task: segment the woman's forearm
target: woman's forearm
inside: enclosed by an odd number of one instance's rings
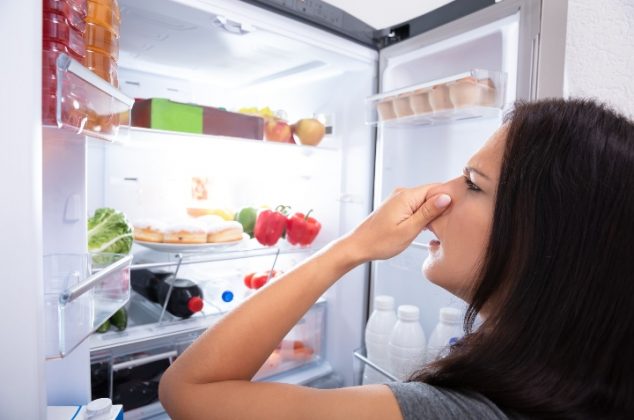
[[[343,239],[331,244],[259,291],[209,329],[177,359],[165,374],[162,383],[168,387],[169,377],[178,377],[178,380],[193,384],[209,383],[227,380],[250,380],[283,338],[324,292],[342,276],[361,262]]]

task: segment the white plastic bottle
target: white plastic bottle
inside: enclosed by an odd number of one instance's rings
[[[368,359],[384,369],[388,370],[388,362],[387,349],[389,338],[393,328],[397,321],[396,314],[394,310],[394,298],[386,295],[380,295],[375,297],[374,304],[374,310],[369,319],[365,331],[365,345]],[[385,377],[370,366],[365,366],[363,377],[363,384],[383,383],[387,381]]]
[[[426,341],[424,332],[419,322],[419,311],[418,307],[410,305],[402,305],[398,307],[398,320],[393,329],[389,339],[388,348],[388,362],[391,373],[399,379],[403,381],[409,378],[411,374],[423,366],[425,359]]]
[[[432,333],[428,345],[426,359],[428,363],[437,359],[437,358],[444,357],[448,351],[450,345],[463,336],[463,320],[462,313],[458,308],[445,307],[440,309],[439,314],[439,321]]]

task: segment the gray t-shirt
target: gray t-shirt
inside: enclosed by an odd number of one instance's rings
[[[458,391],[434,386],[419,382],[412,382],[402,383],[393,382],[385,384],[391,389],[397,400],[404,420],[427,420],[440,419],[444,420],[459,419],[518,419],[523,418],[514,414],[503,412],[492,402],[482,395],[474,392]]]

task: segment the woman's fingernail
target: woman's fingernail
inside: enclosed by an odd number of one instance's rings
[[[444,208],[448,206],[451,202],[451,197],[446,194],[442,194],[436,198],[434,203],[437,208]]]

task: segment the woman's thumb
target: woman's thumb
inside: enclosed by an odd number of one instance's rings
[[[432,221],[446,210],[449,206],[451,202],[451,197],[446,194],[439,194],[434,196],[433,196],[424,202],[421,206],[415,213],[415,219],[421,228],[421,229],[428,225]]]

